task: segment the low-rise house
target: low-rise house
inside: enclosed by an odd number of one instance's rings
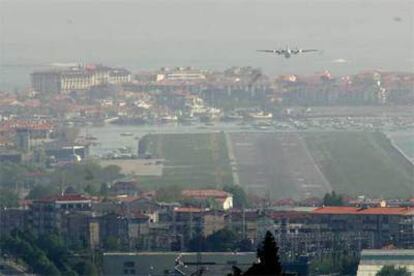
[[[232,210],[227,213],[225,218],[226,224],[228,228],[234,231],[243,238],[254,241],[258,238],[259,232],[260,222],[263,215],[259,210]]]
[[[172,229],[172,233],[177,236],[178,236],[182,243],[185,243],[197,236],[201,236],[206,237],[226,227],[225,218],[225,213],[222,211],[215,211],[204,208],[184,207],[176,207],[173,212]]]
[[[113,196],[135,196],[140,195],[141,191],[138,187],[138,183],[136,179],[130,178],[126,178],[124,179],[116,180],[111,186],[109,190],[109,194]]]
[[[130,214],[128,213],[139,214],[144,215],[148,217],[150,223],[155,223],[159,222],[159,215],[162,210],[162,206],[158,203],[151,199],[150,199],[143,197],[137,197],[137,198],[130,200],[125,201],[125,200],[121,202],[121,206],[124,214]]]
[[[44,234],[51,233],[54,231],[62,232],[62,217],[66,214],[75,211],[90,211],[92,206],[92,198],[78,194],[72,194],[70,195],[65,195],[48,197],[33,201],[31,207],[30,205],[29,222],[30,226],[36,234]]]
[[[184,190],[182,191],[182,195],[184,198],[197,200],[204,201],[212,199],[213,200],[217,203],[220,208],[220,209],[227,210],[233,208],[233,195],[227,192],[221,190],[213,189],[187,189],[189,190]]]

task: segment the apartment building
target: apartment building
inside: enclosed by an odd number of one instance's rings
[[[89,64],[87,65],[80,65],[76,67],[69,67],[62,69],[52,69],[50,70],[33,72],[31,75],[32,88],[34,92],[47,94],[54,93],[61,94],[59,93],[81,92],[89,90],[91,87],[110,84],[115,85],[120,85],[131,81],[131,74],[128,70],[121,68],[113,68],[101,65]]]

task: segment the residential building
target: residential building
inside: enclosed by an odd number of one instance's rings
[[[187,190],[183,190],[182,192],[182,196],[186,198],[203,201],[203,200],[207,200],[211,199],[217,202],[217,203],[221,209],[226,210],[233,208],[233,195],[227,192],[221,190],[213,189],[191,189]]]
[[[36,92],[49,94],[56,93],[60,93],[62,89],[61,86],[61,76],[60,72],[53,70],[49,71],[43,71],[35,72],[31,74],[32,89]]]
[[[130,178],[124,178],[126,179],[121,179],[114,181],[109,190],[110,195],[117,196],[136,196],[141,193],[141,191],[138,187],[138,183],[136,179]]]
[[[232,266],[236,266],[244,271],[256,261],[256,252],[234,253],[236,252],[203,252],[199,254],[196,252],[187,252],[183,253],[177,252],[139,252],[127,253],[116,252],[112,253],[103,253],[103,275],[190,275],[203,267],[204,275],[226,275],[232,272]]]
[[[32,84],[32,88],[35,92],[48,94],[53,93],[55,94],[86,91],[95,86],[111,84],[116,85],[120,85],[131,81],[131,75],[128,70],[120,68],[112,68],[100,65],[89,64],[85,65],[81,65],[74,67],[65,68],[61,70],[53,69],[45,71],[39,71],[31,74]]]
[[[322,231],[327,231],[342,235],[346,233],[360,233],[361,235],[368,234],[373,238],[369,243],[370,248],[380,248],[387,245],[392,244],[398,247],[409,248],[414,248],[414,208],[406,207],[399,208],[395,207],[357,208],[359,207],[321,207],[311,212],[314,223],[318,224]]]
[[[51,233],[54,231],[63,232],[64,221],[63,217],[64,215],[74,211],[87,211],[91,210],[92,203],[92,199],[86,196],[77,194],[69,194],[71,195],[54,196],[48,197],[33,201],[30,207],[29,218],[29,225],[36,234],[44,234]],[[66,232],[70,234],[70,231]]]
[[[357,276],[374,276],[385,266],[392,266],[396,268],[404,268],[408,271],[409,275],[414,275],[414,250],[389,249],[382,249],[378,250],[363,250],[361,254],[359,266],[358,267]]]
[[[89,144],[78,144],[66,143],[55,141],[44,144],[45,155],[52,158],[56,161],[79,161],[85,159],[89,154]]]
[[[156,77],[156,81],[168,80],[173,81],[187,81],[202,80],[207,79],[205,75],[202,71],[193,69],[194,68],[188,68],[178,67],[173,70],[163,69],[158,73]]]

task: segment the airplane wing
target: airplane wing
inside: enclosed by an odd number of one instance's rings
[[[317,52],[320,50],[314,49],[302,49],[299,51],[303,53],[310,52]]]
[[[255,50],[258,52],[272,53],[275,53],[275,50]]]
[[[258,52],[272,53],[277,54],[283,54],[283,50],[275,50],[277,49],[271,50],[268,49],[264,50],[255,50]]]

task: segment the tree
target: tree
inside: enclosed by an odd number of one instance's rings
[[[75,271],[81,276],[97,276],[98,274],[98,272],[96,267],[92,262],[88,261],[80,261],[82,262],[78,262],[74,267]]]
[[[245,238],[247,239],[243,239],[238,242],[238,248],[240,252],[249,252],[254,251],[254,245],[252,240]]]
[[[235,185],[227,185],[223,187],[223,190],[233,195],[233,203],[234,207],[239,208],[248,207],[249,205],[247,198],[247,196],[243,188],[239,186]]]
[[[311,264],[311,271],[315,274],[331,274],[338,273],[341,275],[355,275],[358,268],[359,258],[355,256],[349,255],[343,255],[339,258],[336,256],[330,255],[324,257],[320,259],[314,259]]]
[[[176,185],[171,185],[169,186],[161,187],[156,191],[156,195],[155,199],[160,202],[177,202],[183,199],[183,197],[181,193],[182,192],[182,188]]]
[[[19,231],[13,231],[10,236],[2,237],[0,244],[2,249],[9,254],[22,259],[26,263],[32,268],[35,274],[44,275],[60,275],[60,272],[56,266],[48,257],[44,251],[37,246],[32,240],[31,234],[23,233]]]
[[[19,198],[17,194],[18,193],[13,192],[10,188],[0,188],[0,208],[8,207],[17,207],[18,205]]]
[[[279,249],[273,236],[270,231],[267,231],[264,240],[260,246],[257,251],[257,255],[259,262],[252,265],[243,275],[250,276],[266,275],[270,275],[277,276],[282,275],[282,267],[279,260],[278,251]]]
[[[41,185],[38,185],[31,189],[28,195],[27,196],[28,199],[38,199],[44,197],[50,196],[58,194],[58,187],[55,185],[49,185],[45,186]]]
[[[100,190],[99,192],[101,196],[105,196],[104,197],[108,196],[109,192],[109,188],[107,183],[101,183]]]
[[[2,162],[1,166],[0,167],[0,186],[3,187],[12,188],[16,188],[20,186],[23,182],[25,173],[26,173],[30,170],[26,166],[9,162]]]
[[[120,242],[118,238],[114,236],[108,236],[104,241],[104,248],[107,250],[112,251],[116,251],[120,249]]]
[[[210,251],[223,252],[229,251],[233,251],[238,248],[237,247],[237,234],[232,231],[228,229],[221,229],[208,236],[206,240],[206,245],[208,250]]]
[[[121,169],[119,166],[113,165],[109,165],[105,167],[102,169],[101,179],[106,182],[110,182],[122,176]]]
[[[84,189],[85,192],[90,195],[98,195],[98,190],[96,186],[91,184],[87,184],[87,185]]]
[[[198,234],[188,241],[187,247],[189,251],[197,252],[200,251],[207,251],[206,238],[205,238],[200,234]]]
[[[344,204],[342,195],[337,195],[334,190],[330,193],[326,193],[324,197],[323,202],[324,206],[343,206]]]
[[[51,183],[54,183],[56,187],[59,182],[63,185],[71,185],[78,191],[85,191],[90,194],[94,195],[97,194],[101,187],[102,183],[112,182],[114,180],[123,176],[120,172],[120,168],[116,166],[112,166],[102,167],[98,163],[91,161],[85,162],[72,164],[61,168],[56,168],[56,170],[50,175],[51,179]]]
[[[375,275],[380,276],[409,276],[412,275],[408,272],[406,267],[402,267],[396,268],[393,266],[383,266],[381,270]]]

